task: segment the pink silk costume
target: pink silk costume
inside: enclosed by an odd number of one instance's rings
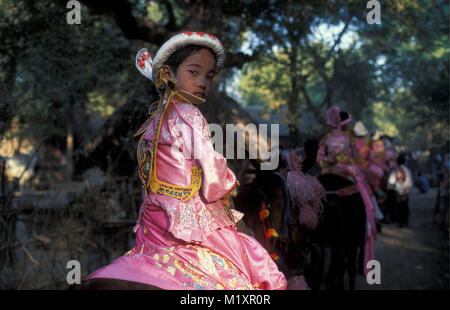
[[[387,162],[387,167],[389,171],[390,172],[395,169],[397,168],[397,156],[395,151],[391,149],[387,149],[385,153],[385,158]]]
[[[353,137],[354,142],[356,151],[358,156],[356,161],[358,166],[375,193],[378,192],[380,181],[384,174],[384,172],[382,168],[375,164],[374,160],[375,156],[373,151],[371,147],[371,143],[370,138],[366,137]]]
[[[390,172],[389,168],[386,164],[386,157],[384,145],[382,140],[373,140],[372,143],[372,150],[374,154],[374,157],[373,162],[379,167],[383,169],[384,173],[384,174],[388,174]]]
[[[137,235],[134,247],[123,256],[116,259],[110,264],[90,274],[86,279],[99,278],[111,278],[143,283],[169,290],[202,289],[286,289],[286,279],[264,248],[253,238],[237,231],[234,224],[227,215],[220,199],[232,190],[236,183],[236,176],[227,166],[227,161],[223,156],[214,151],[207,122],[196,106],[187,103],[171,101],[162,120],[157,150],[156,165],[156,175],[160,181],[188,187],[191,182],[191,167],[198,166],[202,169],[203,176],[200,190],[186,202],[168,195],[156,194],[151,191],[143,193],[144,198],[134,231]],[[152,147],[153,135],[157,132],[156,122],[152,121],[143,135],[147,150]],[[235,222],[242,218],[242,213],[232,210]]]
[[[375,211],[371,196],[371,190],[364,177],[364,175],[355,163],[356,153],[355,146],[353,141],[351,131],[340,128],[334,128],[325,135],[320,141],[317,159],[322,167],[333,167],[344,170],[348,173],[355,179],[359,193],[360,193],[365,206],[366,218],[366,236],[364,262],[364,271],[367,275],[367,262],[374,259],[374,243],[376,238]]]

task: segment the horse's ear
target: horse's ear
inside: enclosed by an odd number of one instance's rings
[[[288,151],[281,149],[279,153],[279,163],[277,171],[280,168],[288,168],[288,165],[286,159],[288,152]]]
[[[305,157],[303,161],[302,170],[304,173],[308,171],[313,167],[316,162],[317,156],[317,152],[319,147],[318,144],[319,144],[317,140],[315,139],[309,139],[307,140],[306,140],[304,145]]]
[[[254,167],[258,170],[261,170],[261,166],[259,162],[257,160],[253,159],[249,159],[249,160]]]

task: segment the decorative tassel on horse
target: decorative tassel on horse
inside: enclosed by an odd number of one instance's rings
[[[274,251],[277,242],[280,237],[278,233],[275,229],[271,227],[270,220],[269,218],[270,214],[269,207],[270,209],[270,204],[267,205],[265,201],[262,199],[259,214],[259,218],[262,223],[264,233],[264,237],[266,246],[266,249],[269,253],[271,258],[277,263],[280,259],[280,258]],[[273,240],[269,246],[269,240]]]
[[[289,151],[285,157],[289,171],[287,175],[287,181],[289,188],[290,197],[293,204],[300,206],[299,215],[299,219],[300,225],[312,230],[317,226],[320,217],[323,209],[321,201],[327,196],[324,189],[315,176],[306,175],[301,171],[303,159],[301,155],[296,154],[300,150],[297,148]]]
[[[267,208],[263,208],[265,209],[260,210],[259,215],[259,219],[262,221],[268,218],[270,214],[269,210]]]
[[[280,258],[276,253],[272,253],[271,255],[270,253],[270,257],[276,262],[277,262],[281,259]]]
[[[270,228],[266,230],[265,234],[265,238],[268,239],[274,239],[279,237],[279,236],[278,232],[274,229],[272,228]]]

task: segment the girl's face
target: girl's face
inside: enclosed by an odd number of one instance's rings
[[[177,89],[185,91],[202,98],[206,98],[212,85],[212,81],[215,75],[216,61],[215,57],[209,49],[204,48],[185,58],[183,62],[179,66],[175,75],[169,66],[163,66],[163,76],[166,78],[175,78],[178,82]]]

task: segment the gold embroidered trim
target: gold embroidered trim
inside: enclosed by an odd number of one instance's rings
[[[144,186],[146,197],[149,189],[156,194],[166,195],[180,200],[184,202],[188,200],[197,193],[200,189],[202,181],[202,169],[196,166],[191,168],[191,184],[186,187],[168,183],[158,180],[156,173],[156,157],[159,137],[163,118],[173,99],[190,103],[193,102],[197,104],[204,102],[203,99],[188,93],[180,90],[176,90],[177,81],[172,79],[168,80],[162,78],[162,69],[157,73],[157,86],[166,85],[165,95],[166,99],[166,104],[157,121],[156,126],[157,129],[153,137],[152,149],[144,153],[145,141],[143,138],[145,132],[155,115],[157,115],[164,103],[162,95],[156,109],[142,127],[138,130],[137,135],[142,134],[138,144],[137,157],[139,169],[139,176]]]

